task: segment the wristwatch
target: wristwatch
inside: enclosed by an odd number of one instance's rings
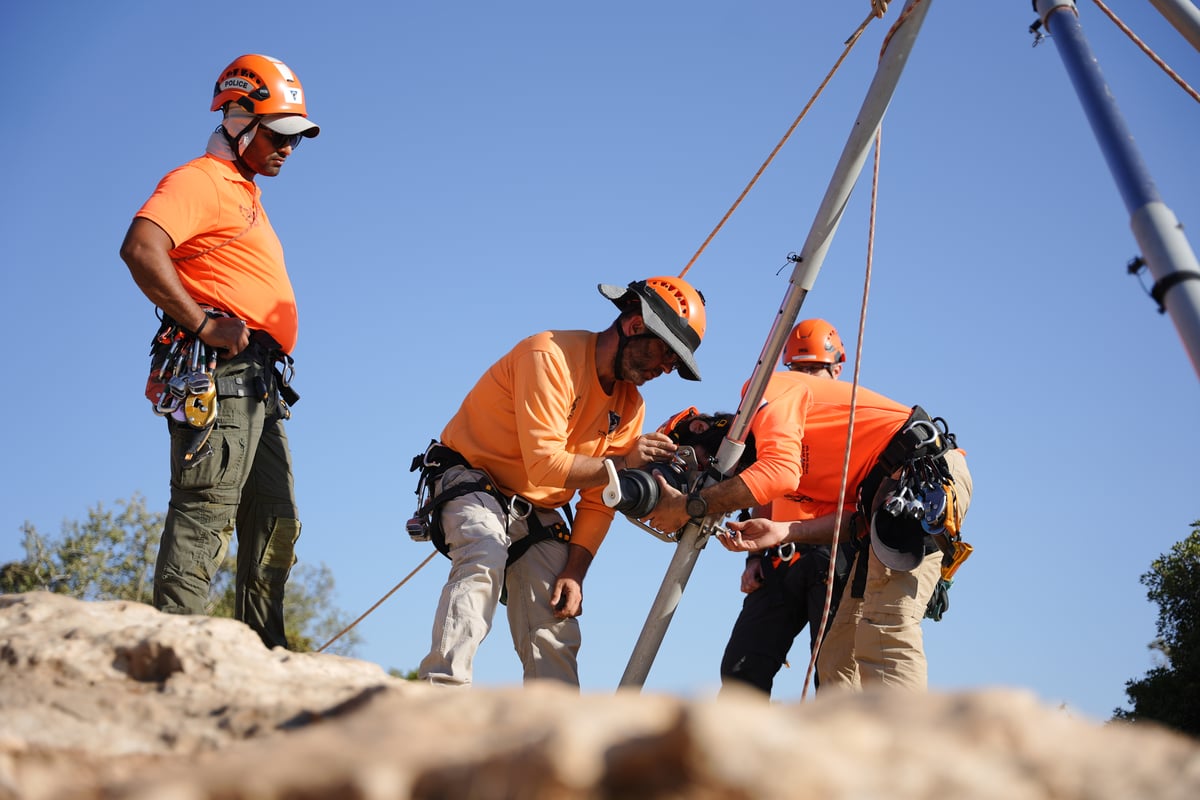
[[[705,518],[708,514],[708,503],[701,495],[699,490],[695,490],[687,496],[685,509],[690,518],[698,519]]]

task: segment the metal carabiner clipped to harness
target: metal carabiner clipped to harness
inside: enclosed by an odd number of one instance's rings
[[[913,444],[914,450],[928,446],[937,444],[942,432],[937,427],[931,420],[913,419],[902,431],[904,434],[913,433],[920,437]]]
[[[510,500],[508,506],[508,512],[514,519],[522,521],[526,520],[534,510],[534,506],[531,501],[519,495],[514,495]]]

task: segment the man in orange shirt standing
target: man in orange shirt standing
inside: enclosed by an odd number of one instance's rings
[[[238,539],[235,617],[249,625],[268,647],[287,647],[283,614],[284,591],[300,530],[294,494],[290,451],[282,420],[290,413],[279,395],[296,400],[276,362],[290,366],[298,329],[296,302],[280,243],[261,205],[256,176],[275,177],[303,138],[317,137],[320,128],[308,118],[302,85],[284,63],[263,55],[241,55],[220,73],[214,88],[211,111],[223,111],[223,120],[210,137],[205,154],[168,173],[135,216],[119,251],[139,289],[163,312],[163,324],[155,340],[166,348],[159,375],[190,361],[192,382],[178,386],[183,402],[172,403],[164,390],[155,409],[166,416],[171,439],[171,496],[154,575],[154,606],[167,613],[205,614],[213,578],[227,552],[235,528]]]
[[[434,542],[452,563],[434,618],[431,649],[419,665],[419,678],[436,685],[465,686],[472,682],[474,654],[490,630],[498,604],[505,602],[514,646],[522,661],[524,680],[551,679],[578,686],[577,654],[581,643],[582,584],[588,568],[615,515],[600,496],[608,478],[606,460],[622,469],[669,458],[676,446],[662,433],[641,434],[645,413],[639,386],[675,369],[687,380],[700,380],[694,354],[704,334],[707,319],[702,295],[680,277],[655,277],[621,286],[600,285],[600,293],[615,303],[620,314],[605,331],[547,331],[525,338],[483,374],[434,444],[414,462],[431,497],[425,507]],[[567,526],[560,513],[579,492],[572,525]]]
[[[927,667],[920,624],[940,581],[945,560],[962,553],[958,531],[971,499],[972,483],[963,454],[941,419],[931,419],[919,405],[911,408],[860,386],[854,401],[854,427],[838,541],[859,543],[857,556],[835,617],[818,654],[817,669],[824,689],[877,686],[923,690],[927,687]],[[773,373],[750,425],[747,441],[753,438],[757,459],[743,471],[688,496],[659,479],[662,496],[645,521],[663,531],[676,531],[692,518],[726,514],[741,508],[771,505],[771,517],[727,522],[728,534],[718,538],[731,551],[748,552],[786,544],[831,544],[834,535],[854,387],[848,383],[796,372]]]
[[[830,548],[828,544],[787,544],[748,553],[740,588],[746,595],[722,657],[720,672],[723,689],[732,685],[748,685],[770,695],[776,674],[785,663],[794,640],[805,627],[809,628],[811,646],[815,647],[825,610],[829,574]],[[786,369],[830,380],[838,380],[845,361],[845,348],[835,328],[824,319],[807,319],[794,326],[784,345],[782,363]],[[838,553],[828,622],[833,620],[854,552],[843,541]],[[768,507],[755,515],[776,518]],[[819,688],[820,680],[816,674],[813,684]]]

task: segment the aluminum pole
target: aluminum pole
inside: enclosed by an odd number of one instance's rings
[[[1184,37],[1195,49],[1200,50],[1200,10],[1189,0],[1150,0],[1164,18],[1168,20]]]
[[[729,475],[742,452],[752,413],[757,406],[806,294],[811,288],[843,214],[849,197],[861,171],[932,0],[909,0],[900,18],[904,21],[893,34],[883,55],[792,275],[789,287],[727,437],[718,454],[718,467],[723,474]],[[642,687],[700,553],[721,521],[721,517],[710,517],[701,522],[690,521],[682,531],[666,574],[620,682],[621,687]]]
[[[1196,372],[1200,377],[1200,265],[1174,213],[1164,204],[1127,127],[1083,32],[1074,3],[1070,0],[1036,0],[1036,10],[1055,43],[1131,218],[1131,228],[1154,282],[1152,294],[1164,311],[1169,312]]]

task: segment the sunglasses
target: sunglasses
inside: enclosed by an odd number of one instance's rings
[[[286,147],[290,147],[294,150],[299,144],[303,138],[303,134],[283,134],[273,130],[265,125],[259,125],[259,131],[265,135],[276,150],[280,150]]]

